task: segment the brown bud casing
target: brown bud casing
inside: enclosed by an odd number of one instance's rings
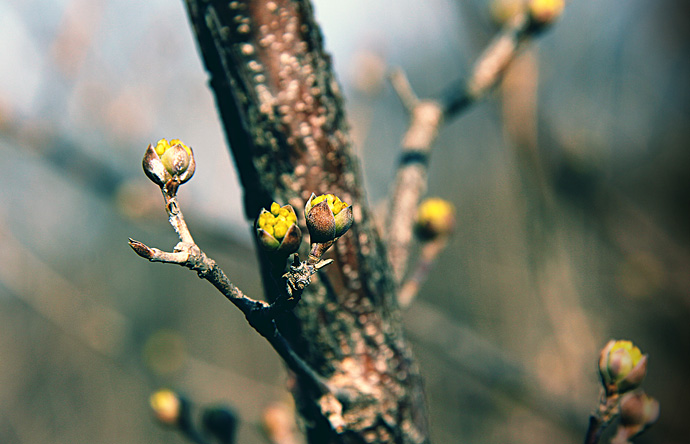
[[[334,216],[326,201],[322,201],[311,208],[306,215],[306,219],[307,227],[309,231],[312,243],[323,243],[334,240],[336,237],[336,221]]]

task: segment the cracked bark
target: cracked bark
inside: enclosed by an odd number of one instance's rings
[[[335,396],[323,396],[298,380],[293,391],[310,443],[428,443],[425,403],[420,375],[403,333],[396,298],[396,287],[383,243],[376,231],[364,196],[358,162],[352,151],[342,97],[309,2],[304,0],[240,1],[186,0],[186,4],[243,188],[246,217],[252,219],[273,201],[292,204],[299,212],[311,194],[334,193],[353,206],[355,222],[351,230],[334,245],[326,256],[336,262],[316,275],[294,311],[277,319],[278,327],[296,353],[335,389]],[[269,262],[261,257],[266,296],[277,294]]]

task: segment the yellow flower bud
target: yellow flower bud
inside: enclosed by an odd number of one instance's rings
[[[564,8],[564,0],[529,0],[528,8],[532,21],[537,25],[542,26],[550,24],[560,16]]]
[[[332,194],[328,194],[317,196],[312,194],[305,207],[305,214],[308,228],[312,243],[324,243],[335,240],[347,232],[353,223],[353,216],[352,207],[345,202],[341,201],[338,197]]]
[[[639,348],[633,345],[631,341],[621,340],[610,340],[600,353],[599,365],[599,369],[603,384],[608,394],[617,393],[622,393],[635,388],[640,385],[646,374],[647,356],[642,354]]]
[[[281,208],[279,204],[275,202],[274,202],[271,204],[270,211],[273,215],[277,216],[280,214],[280,210]]]
[[[274,227],[274,236],[278,239],[283,239],[286,233],[287,233],[288,227],[287,223],[283,221],[278,221]]]
[[[453,231],[455,224],[455,211],[453,205],[448,201],[438,198],[428,198],[419,205],[417,214],[415,228],[418,235],[424,239],[432,239],[442,235],[448,235]]]
[[[161,389],[152,394],[149,400],[152,409],[157,419],[162,423],[168,425],[176,425],[179,419],[182,406],[181,400],[173,391],[166,389]]]
[[[151,144],[146,151],[143,161],[143,167],[146,174],[152,181],[162,187],[174,178],[179,185],[189,180],[193,176],[195,169],[195,162],[192,149],[177,139],[173,139],[170,143],[167,139],[160,139],[154,148]]]
[[[286,256],[293,253],[298,249],[301,242],[302,235],[300,230],[296,223],[297,219],[293,208],[289,205],[281,206],[274,201],[270,207],[270,212],[265,209],[262,210],[256,221],[255,226],[257,236],[260,246],[265,250],[271,252],[275,252]]]

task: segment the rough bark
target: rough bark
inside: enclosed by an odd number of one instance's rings
[[[299,214],[310,194],[334,193],[353,206],[355,223],[350,231],[337,242],[328,254],[336,262],[318,274],[294,310],[278,319],[279,329],[296,352],[335,389],[334,396],[322,396],[297,378],[292,390],[310,443],[428,443],[425,405],[421,378],[402,329],[396,297],[396,287],[383,243],[375,229],[363,190],[358,163],[352,151],[342,97],[309,2],[304,0],[240,1],[186,0],[188,13],[193,26],[243,188],[246,216],[252,219],[273,201],[292,204]],[[278,293],[268,261],[261,257],[267,299]]]

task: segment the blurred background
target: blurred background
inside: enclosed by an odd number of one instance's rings
[[[598,401],[597,351],[611,338],[631,339],[651,356],[645,390],[661,402],[661,418],[639,443],[686,443],[690,434],[687,419],[690,330],[690,211],[688,160],[690,63],[686,5],[669,0],[572,0],[557,25],[524,51],[494,94],[442,129],[430,166],[429,194],[452,200],[457,210],[457,231],[404,320],[426,380],[433,440],[438,443],[577,443],[583,440],[588,415]],[[262,292],[238,185],[182,2],[119,0],[0,0],[0,443],[184,443],[182,436],[158,426],[148,408],[149,393],[163,386],[181,391],[199,405],[227,402],[240,414],[238,443],[265,443],[259,428],[264,408],[275,403],[291,408],[284,369],[269,347],[222,296],[187,270],[140,260],[127,245],[128,236],[167,250],[178,241],[167,221],[158,189],[143,176],[140,164],[145,147],[162,137],[179,138],[194,147],[198,165],[195,178],[181,189],[179,199],[197,242],[246,293],[259,297]],[[361,156],[370,204],[380,207],[388,192],[408,117],[385,77],[390,67],[401,66],[420,97],[434,97],[451,81],[465,76],[511,6],[511,0],[315,1],[315,7],[345,93],[356,149]]]

